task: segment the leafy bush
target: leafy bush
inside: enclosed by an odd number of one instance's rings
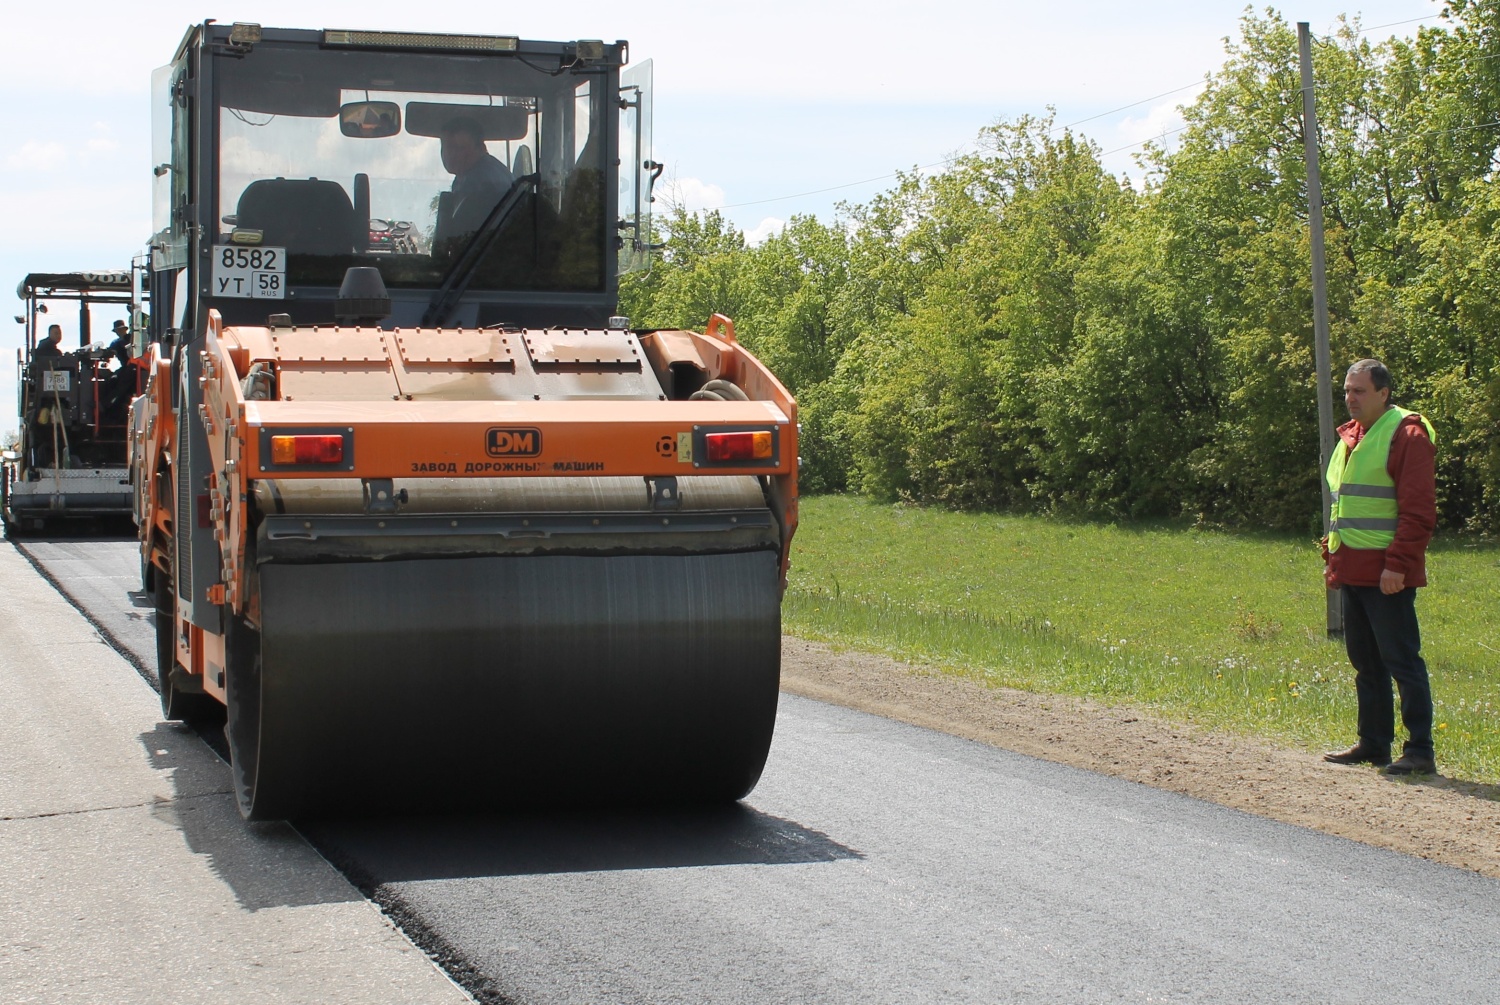
[[[1310,531],[1319,523],[1319,449],[1301,100],[1295,32],[1277,14],[1247,15],[1222,67],[1184,113],[1187,125],[1175,152],[1147,146],[1141,190],[1102,171],[1097,146],[1040,116],[998,123],[980,131],[980,152],[956,158],[937,175],[906,174],[866,204],[843,206],[832,224],[796,216],[781,233],[753,247],[717,213],[670,212],[661,225],[667,248],[654,272],[622,281],[621,304],[639,324],[699,327],[715,311],[735,317],[740,336],[801,399],[803,487],[964,508],[1037,509],[1113,517],[1193,516],[1201,521]],[[1448,526],[1500,530],[1500,181],[1495,175],[1500,98],[1500,7],[1472,0],[1451,0],[1444,25],[1372,47],[1352,24],[1315,43],[1335,396],[1346,365],[1367,355],[1383,358],[1395,374],[1397,402],[1425,412],[1438,428],[1440,517]]]

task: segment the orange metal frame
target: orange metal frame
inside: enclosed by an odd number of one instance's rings
[[[222,560],[221,583],[208,587],[208,598],[254,620],[258,605],[246,560],[251,482],[257,478],[555,477],[579,474],[644,477],[747,474],[765,477],[771,504],[783,528],[781,578],[784,589],[791,540],[797,524],[797,412],[795,400],[775,376],[739,345],[730,319],[714,314],[705,332],[667,331],[639,335],[640,346],[658,372],[680,363],[700,370],[706,379],[730,379],[752,399],[746,402],[611,400],[573,401],[445,400],[245,400],[240,383],[255,362],[277,368],[281,362],[272,328],[224,327],[219,313],[211,310],[201,359],[203,402],[195,419],[205,426],[213,462],[207,502]],[[170,471],[175,418],[170,407],[171,366],[153,347],[146,403],[133,417],[132,442],[144,558],[169,575],[174,512]],[[352,431],[353,465],[336,471],[272,469],[260,452],[261,430],[338,427]],[[696,466],[679,448],[691,441],[695,426],[777,430],[779,460],[774,464]],[[310,362],[333,381],[352,366],[378,371],[388,368],[399,383],[405,368],[393,331],[326,328],[331,359]],[[182,623],[177,617],[178,661],[222,699],[223,638]],[[537,430],[537,449],[522,456],[491,456],[487,436],[496,426]],[[400,335],[445,337],[455,333],[405,331]],[[302,355],[296,365],[306,370],[310,361]]]

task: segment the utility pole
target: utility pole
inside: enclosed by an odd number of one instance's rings
[[[1320,453],[1319,482],[1321,490],[1324,533],[1329,533],[1332,498],[1325,476],[1334,446],[1333,405],[1332,400],[1323,213],[1318,144],[1318,129],[1315,102],[1309,22],[1298,22],[1298,28],[1305,160],[1307,177],[1309,230],[1313,287],[1315,350]],[[1341,601],[1338,591],[1326,590],[1326,613],[1327,635],[1330,639],[1342,639],[1344,632]]]

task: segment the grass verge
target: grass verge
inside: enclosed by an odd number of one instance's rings
[[[886,653],[974,675],[999,686],[1148,706],[1160,714],[1259,735],[1313,750],[1348,744],[1354,740],[1355,704],[1352,679],[1342,645],[1325,639],[1321,561],[1313,541],[1288,535],[1223,533],[1169,525],[1084,524],[1034,517],[952,513],[832,496],[803,499],[784,614],[786,631],[802,637]],[[1470,539],[1439,538],[1429,556],[1429,586],[1418,597],[1425,652],[1433,682],[1440,767],[1450,777],[1500,783],[1500,630],[1500,546]]]

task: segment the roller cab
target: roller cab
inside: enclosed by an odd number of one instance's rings
[[[175,311],[156,318],[148,389],[136,408],[134,469],[147,577],[157,598],[158,660],[166,716],[226,727],[241,811],[249,818],[490,808],[527,804],[739,799],[756,784],[771,741],[779,682],[780,602],[796,520],[796,402],[716,314],[702,332],[635,330],[614,312],[619,271],[643,265],[649,247],[650,63],[629,69],[625,42],[546,43],[494,37],[206,25],[193,29],[155,80],[162,151],[151,282]]]

